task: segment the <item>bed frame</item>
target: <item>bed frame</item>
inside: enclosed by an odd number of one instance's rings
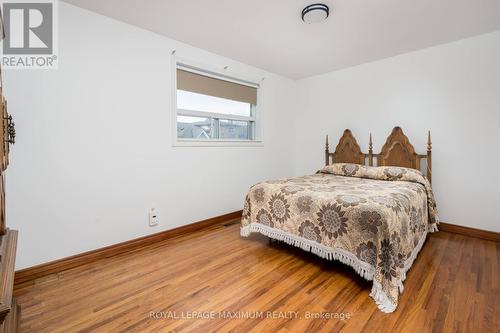
[[[427,154],[420,154],[416,153],[414,148],[401,128],[397,126],[392,131],[382,148],[380,154],[373,154],[373,145],[371,132],[369,138],[369,147],[368,154],[363,153],[352,133],[349,129],[345,130],[336,147],[332,154],[329,149],[328,135],[326,136],[325,151],[325,165],[332,163],[352,163],[365,165],[367,160],[368,166],[374,166],[374,156],[377,162],[377,166],[395,166],[406,167],[420,170],[422,158],[427,160],[427,167],[426,174],[430,183],[432,180],[432,144],[430,130],[428,133],[427,150]]]

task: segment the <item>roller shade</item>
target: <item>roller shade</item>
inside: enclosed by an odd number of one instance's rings
[[[232,82],[214,78],[202,75],[179,69],[177,69],[177,89],[228,99],[244,102],[256,105],[257,101],[257,88],[252,87]]]

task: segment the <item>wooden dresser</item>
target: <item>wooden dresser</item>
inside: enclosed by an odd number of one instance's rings
[[[20,315],[20,310],[12,296],[13,291],[15,262],[17,239],[17,231],[6,228],[5,199],[5,171],[8,165],[9,149],[9,145],[14,142],[15,135],[14,124],[11,117],[7,114],[6,103],[3,97],[2,91],[0,87],[0,109],[3,123],[0,127],[0,139],[3,141],[0,144],[0,333],[9,332],[17,332]]]
[[[7,103],[3,93],[2,70],[0,66],[0,333],[13,332],[18,332],[20,317],[20,309],[13,297],[13,291],[15,264],[17,237],[18,231],[6,228],[5,189],[5,171],[9,164],[9,153],[10,145],[14,143],[15,137],[14,123],[11,116],[7,113]],[[0,14],[0,39],[3,38],[3,27],[1,13]]]
[[[7,229],[4,235],[0,236],[0,333],[14,332],[18,332],[20,316],[20,309],[15,300],[12,296],[14,279],[14,272],[17,237],[17,231]]]

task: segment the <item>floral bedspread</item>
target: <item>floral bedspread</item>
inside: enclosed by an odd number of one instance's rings
[[[371,167],[353,164],[340,163],[327,166],[314,175],[259,183],[251,187],[246,197],[241,224],[241,236],[247,236],[252,232],[259,232],[272,238],[278,239],[312,252],[324,258],[338,260],[353,267],[360,275],[374,282],[371,295],[381,310],[385,312],[393,312],[397,306],[399,292],[403,291],[403,282],[409,269],[422,246],[428,232],[437,231],[438,217],[432,190],[428,181],[418,170],[396,167]]]

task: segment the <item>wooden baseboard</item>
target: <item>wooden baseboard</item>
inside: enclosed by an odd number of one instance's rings
[[[98,260],[134,250],[154,243],[160,241],[187,234],[203,229],[226,223],[230,221],[241,217],[243,211],[239,210],[234,212],[204,220],[169,230],[138,238],[90,251],[24,269],[15,272],[15,286],[29,282],[41,277],[59,272]]]
[[[226,223],[232,220],[240,218],[242,214],[241,210],[200,221],[173,229],[138,238],[90,251],[20,270],[15,272],[14,284],[17,286],[34,280],[41,277],[59,272],[101,259],[106,258],[134,250],[160,241],[187,234],[218,225]],[[439,230],[497,242],[500,242],[500,233],[440,222],[439,226]]]
[[[455,233],[482,239],[491,241],[500,242],[500,233],[496,232],[478,229],[462,226],[446,223],[440,222],[439,227],[438,227],[440,231]]]

